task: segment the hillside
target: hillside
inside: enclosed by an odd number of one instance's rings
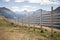
[[[15,13],[9,9],[4,7],[0,7],[0,15],[1,15],[7,18],[11,18],[10,19],[15,17],[14,13],[15,15]]]
[[[11,27],[15,26],[11,24],[13,23],[9,23],[4,16],[0,16],[0,27],[8,27],[11,26],[9,27],[13,26]]]
[[[55,31],[54,29],[53,35],[52,37],[50,30],[49,32],[50,28],[46,28],[45,30],[43,27],[43,32],[39,32],[41,31],[40,28],[33,27],[29,27],[16,25],[12,23],[10,23],[4,19],[6,19],[7,18],[0,16],[0,40],[60,40],[60,30]],[[34,29],[35,29],[35,30],[34,31]],[[48,29],[49,29],[49,30],[48,31]]]

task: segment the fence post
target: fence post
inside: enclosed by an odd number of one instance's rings
[[[51,36],[53,36],[53,7],[51,7],[51,11],[50,18],[51,22],[50,20],[51,30]]]
[[[42,30],[42,10],[41,8],[40,18],[40,22],[41,32]]]

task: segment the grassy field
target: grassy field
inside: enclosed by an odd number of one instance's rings
[[[57,31],[54,29],[54,32],[52,34],[51,31],[49,31],[50,30],[50,28],[47,29],[43,28],[43,31],[41,32],[41,29],[40,28],[36,28],[36,27],[19,26],[19,25],[16,25],[12,23],[10,23],[4,19],[0,19],[0,40],[60,40],[60,30],[58,30]],[[49,30],[48,29],[49,29]]]

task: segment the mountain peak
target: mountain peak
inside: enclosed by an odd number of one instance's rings
[[[2,9],[8,9],[5,7],[0,7]]]
[[[6,10],[10,11],[11,10],[5,7],[0,7],[0,9],[5,10]]]
[[[60,7],[59,7],[54,10],[54,11],[59,12],[60,12]]]
[[[56,9],[56,10],[60,10],[60,7],[59,7],[57,8]]]

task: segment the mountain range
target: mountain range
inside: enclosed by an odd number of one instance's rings
[[[5,7],[0,7],[0,15],[6,17],[8,19],[17,19],[18,21],[18,19],[22,21],[22,18],[24,23],[25,23],[38,24],[39,24],[40,20],[40,16],[41,10],[42,10],[42,16],[46,15],[50,15],[51,11],[47,11],[45,10],[39,9],[35,11],[31,12],[28,12],[25,10],[19,13],[17,11],[17,13],[12,11],[12,10],[9,9]],[[57,8],[53,10],[54,12],[54,14],[58,14],[59,13],[60,15],[60,7]],[[59,19],[60,21],[60,18]],[[56,19],[55,18],[55,20],[56,20]],[[60,24],[60,23],[59,22],[59,24]]]
[[[16,13],[9,9],[5,7],[0,7],[0,15],[1,15],[9,19],[13,19],[16,18],[16,19],[20,17],[20,18],[25,15]]]

